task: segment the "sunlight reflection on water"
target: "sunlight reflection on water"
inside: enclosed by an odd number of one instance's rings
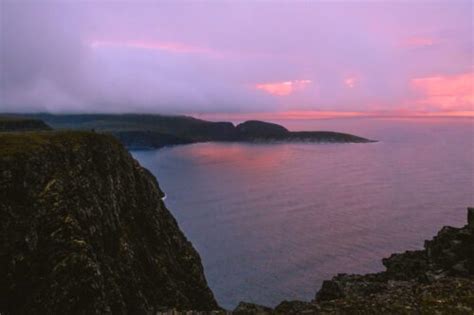
[[[288,121],[282,123],[292,130],[332,130],[346,132],[380,140],[372,144],[263,144],[207,143],[178,146],[155,151],[133,152],[134,156],[157,176],[160,185],[167,195],[166,203],[184,231],[201,255],[209,284],[222,307],[233,308],[241,300],[273,306],[283,300],[300,299],[311,300],[322,281],[338,273],[362,273],[382,270],[381,259],[394,252],[418,248],[443,225],[464,225],[467,205],[474,205],[474,143],[473,120],[410,120],[349,119],[318,121]]]

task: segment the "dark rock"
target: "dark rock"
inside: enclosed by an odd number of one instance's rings
[[[341,286],[339,281],[337,281],[336,277],[331,280],[327,280],[323,281],[321,288],[317,293],[315,297],[316,301],[328,301],[343,298],[345,295],[343,288]]]
[[[310,142],[335,143],[365,143],[376,142],[376,141],[356,136],[349,134],[336,132],[326,131],[296,131],[291,133],[284,139],[287,141]]]
[[[468,208],[468,226],[469,226],[473,228],[474,228],[474,208],[470,208],[472,207]]]
[[[348,134],[327,131],[307,132],[290,132],[284,127],[277,124],[260,121],[247,121],[236,126],[229,122],[212,122],[185,116],[146,115],[142,114],[125,114],[121,115],[99,114],[67,115],[35,114],[23,115],[35,119],[42,119],[56,129],[65,129],[94,130],[101,133],[110,133],[117,137],[126,146],[133,149],[140,149],[159,148],[170,145],[212,141],[243,142],[323,142],[346,143],[365,143],[373,141],[363,138]]]
[[[25,118],[20,117],[0,116],[0,132],[7,132],[30,131],[47,131],[53,129],[41,120],[37,119]]]
[[[353,296],[365,296],[385,290],[387,286],[384,280],[383,274],[360,275],[354,275],[340,274],[332,278],[334,279],[324,281],[321,288],[317,293],[315,299],[318,302],[335,300]]]
[[[457,313],[464,314],[474,313],[474,231],[469,224],[461,228],[443,227],[433,239],[425,242],[425,249],[416,251],[409,251],[399,254],[394,254],[382,261],[388,270],[377,274],[357,275],[339,274],[331,280],[324,281],[321,290],[316,294],[315,301],[321,309],[321,313],[338,314],[372,314],[379,313],[396,314],[400,313],[415,314],[430,314],[434,313],[447,314]]]
[[[154,177],[139,165],[114,137],[90,133],[73,132],[5,133],[0,135],[0,314],[145,314],[168,308],[202,310],[219,309],[206,282],[199,255],[180,230],[175,220],[161,200],[163,195]]]
[[[250,303],[240,302],[238,306],[236,307],[232,313],[235,315],[263,315],[272,314],[273,310],[271,308],[264,306]]]
[[[474,279],[470,278],[455,278],[447,277],[431,283],[421,283],[415,280],[405,281],[396,281],[390,280],[386,282],[386,289],[379,292],[375,292],[367,295],[352,295],[341,299],[319,302],[320,311],[311,314],[345,314],[349,315],[354,314],[474,314]],[[303,311],[297,314],[305,314]]]
[[[390,279],[399,280],[406,280],[415,278],[419,277],[421,279],[426,271],[428,267],[428,261],[426,251],[420,250],[415,251],[408,251],[404,253],[400,254],[392,254],[390,257],[382,259],[383,264],[386,268],[386,274]]]
[[[441,270],[446,274],[454,276],[465,276],[464,272],[464,268],[460,268],[459,262],[465,265],[469,275],[474,275],[474,230],[467,224],[464,228],[445,227],[430,241],[425,241],[425,247],[432,270]]]
[[[318,304],[308,302],[300,301],[284,301],[279,304],[274,310],[274,314],[283,315],[306,314],[317,314],[321,309]]]
[[[253,121],[247,121],[236,126],[239,136],[245,138],[260,137],[264,138],[269,137],[276,137],[288,135],[289,131],[285,128],[277,124],[260,121],[251,120]]]

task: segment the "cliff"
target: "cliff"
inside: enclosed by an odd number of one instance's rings
[[[51,127],[49,126],[41,120],[37,119],[26,118],[16,117],[0,116],[0,132],[24,131],[42,131],[51,130]]]
[[[206,310],[218,309],[217,304],[206,282],[199,255],[180,230],[175,220],[160,199],[164,196],[155,178],[135,161],[117,140],[110,136],[84,132],[49,132],[45,133],[0,133],[0,314],[126,314],[145,314],[168,308]]]
[[[239,142],[323,142],[346,143],[365,143],[374,141],[349,134],[327,131],[293,132],[277,124],[260,121],[247,121],[235,126],[230,122],[213,122],[186,116],[173,116],[145,114],[123,114],[119,115],[101,114],[61,115],[41,114],[29,114],[28,117],[43,120],[56,129],[94,130],[100,133],[109,133],[115,136],[127,147],[133,149],[143,149],[158,148],[170,145],[214,141]]]
[[[287,136],[290,132],[284,127],[277,124],[259,121],[251,120],[252,121],[247,121],[240,124],[235,127],[241,138],[254,137],[282,137]]]
[[[349,134],[337,132],[325,131],[290,131],[280,125],[261,121],[253,121],[244,122],[236,126],[237,135],[236,140],[240,141],[263,142],[309,142],[342,143],[360,143],[375,142],[371,140]]]

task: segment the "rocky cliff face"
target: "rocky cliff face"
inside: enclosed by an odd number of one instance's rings
[[[0,132],[19,131],[42,131],[51,130],[52,128],[42,121],[38,119],[19,118],[11,117],[0,117]]]
[[[0,134],[0,314],[69,314],[73,313],[94,314],[142,314],[170,308],[204,310],[218,309],[217,304],[206,282],[199,255],[180,230],[176,222],[161,200],[163,196],[155,179],[146,169],[142,168],[113,137],[91,133],[67,132]]]

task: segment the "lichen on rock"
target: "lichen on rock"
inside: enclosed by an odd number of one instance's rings
[[[143,314],[166,308],[208,310],[219,308],[206,282],[199,255],[180,230],[175,220],[161,199],[164,195],[154,177],[137,163],[119,142],[110,136],[84,132],[49,132],[45,133],[0,134],[0,234],[0,314],[70,314],[74,313],[93,314]]]

